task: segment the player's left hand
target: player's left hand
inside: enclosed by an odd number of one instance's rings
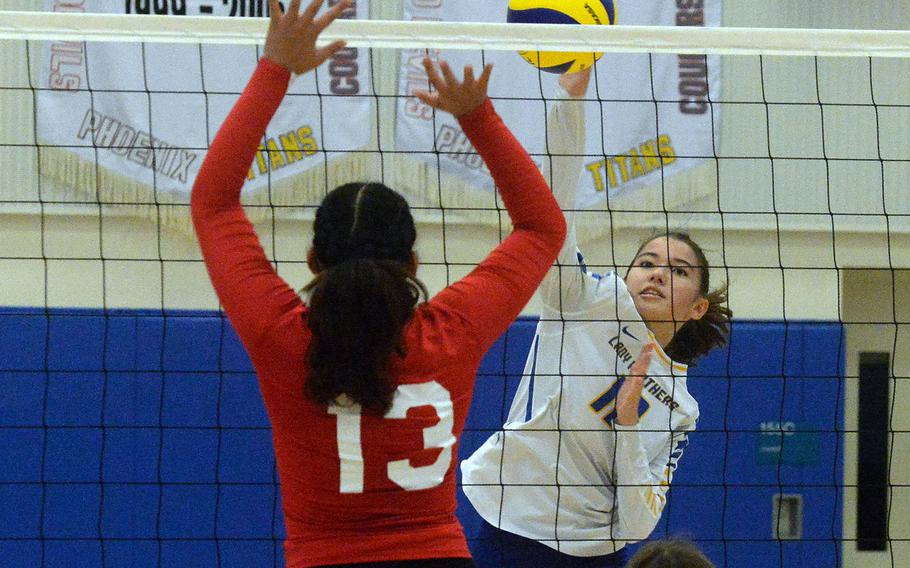
[[[479,78],[475,79],[474,71],[471,65],[466,65],[464,69],[464,81],[459,81],[446,61],[440,59],[438,72],[432,60],[425,58],[423,63],[430,84],[434,87],[435,91],[416,90],[413,94],[430,107],[450,112],[455,118],[468,114],[485,102],[487,95],[487,89],[492,69],[492,64],[486,64]]]
[[[302,74],[317,67],[345,46],[345,41],[336,41],[321,48],[316,48],[316,41],[320,33],[342,14],[344,10],[351,6],[352,0],[342,0],[317,19],[316,15],[323,4],[325,0],[312,0],[303,13],[300,13],[301,0],[291,0],[287,12],[282,12],[278,0],[270,0],[270,23],[264,49],[264,56],[271,61],[288,69],[297,74]]]
[[[625,379],[617,394],[616,407],[617,414],[616,421],[620,426],[635,426],[639,420],[638,409],[642,394],[644,380],[653,355],[654,343],[647,343],[642,349],[632,366],[629,374]]]

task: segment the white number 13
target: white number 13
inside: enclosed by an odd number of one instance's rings
[[[440,485],[451,464],[455,438],[453,434],[454,421],[452,400],[449,391],[436,381],[400,385],[394,394],[391,409],[384,415],[385,419],[405,419],[409,409],[424,406],[432,406],[440,420],[436,424],[423,430],[424,449],[443,449],[434,463],[426,466],[412,467],[407,459],[388,462],[387,471],[389,479],[405,490],[418,490],[431,488]],[[339,406],[333,405],[328,407],[328,412],[337,416],[337,439],[340,464],[340,493],[362,493],[364,489],[364,467],[361,440],[361,410],[359,405]]]

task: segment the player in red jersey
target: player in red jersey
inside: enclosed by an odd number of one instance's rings
[[[415,226],[403,197],[379,183],[348,183],[328,193],[315,217],[313,246],[307,258],[315,276],[301,298],[273,269],[239,203],[240,190],[266,128],[286,92],[291,72],[306,73],[330,57],[343,43],[316,49],[316,37],[348,4],[343,2],[316,18],[322,0],[316,0],[299,14],[300,0],[291,0],[286,14],[271,0],[272,17],[262,61],[210,147],[194,186],[191,203],[194,225],[215,291],[254,364],[272,426],[287,534],[285,549],[287,567],[358,565],[442,567],[473,566],[462,530],[456,516],[454,457],[467,414],[477,369],[483,355],[529,300],[555,258],[565,238],[565,221],[539,170],[499,118],[485,94],[490,67],[477,79],[468,67],[461,83],[445,63],[424,62],[435,90],[417,95],[428,105],[454,114],[489,168],[512,219],[514,231],[467,276],[427,301],[421,301],[422,284],[416,279]]]

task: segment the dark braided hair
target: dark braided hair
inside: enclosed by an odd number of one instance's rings
[[[715,290],[710,290],[710,267],[704,251],[687,233],[677,231],[655,235],[643,242],[633,257],[636,258],[649,243],[658,238],[672,239],[686,244],[695,254],[700,276],[699,294],[708,301],[707,311],[701,319],[691,319],[680,327],[664,350],[666,354],[674,360],[692,366],[701,357],[717,347],[722,347],[726,344],[729,334],[732,312],[727,304],[727,285],[723,284]]]
[[[305,386],[307,397],[319,404],[334,404],[342,394],[366,410],[382,414],[389,409],[396,386],[388,372],[390,357],[406,355],[402,342],[402,331],[422,296],[427,297],[426,287],[412,274],[412,251],[416,236],[416,229],[407,203],[403,197],[381,183],[349,183],[331,190],[317,210],[314,226],[313,249],[317,266],[317,276],[303,289],[310,294],[307,324],[313,334],[306,360],[312,372]]]

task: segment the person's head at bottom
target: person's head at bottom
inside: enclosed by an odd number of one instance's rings
[[[715,568],[714,564],[690,541],[677,538],[670,538],[650,542],[643,547],[630,559],[625,568]]]

